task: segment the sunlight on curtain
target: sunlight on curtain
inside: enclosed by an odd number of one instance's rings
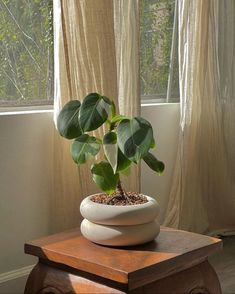
[[[181,106],[181,127],[178,150],[169,203],[164,224],[170,226],[197,232],[211,234],[222,233],[235,231],[235,101],[234,93],[235,78],[234,54],[235,44],[235,2],[231,0],[180,0],[179,5],[179,62]]]
[[[115,42],[116,48],[117,81],[118,93],[118,101],[120,113],[131,117],[134,116],[140,115],[140,86],[139,81],[140,77],[139,70],[139,7],[139,1],[127,0],[113,0],[114,8]],[[132,191],[140,191],[140,167],[139,166],[132,166],[128,177],[123,177],[122,181],[127,190]]]
[[[137,33],[138,23],[138,1],[125,0],[119,1],[119,7],[113,5],[118,1],[102,0],[88,0],[84,1],[76,0],[65,1],[61,0],[54,0],[55,52],[55,121],[62,106],[71,99],[82,100],[89,92],[96,92],[108,96],[119,104],[122,112],[132,116],[137,115],[140,109],[138,62],[138,37]],[[52,211],[52,227],[54,232],[78,225],[80,220],[79,206],[82,199],[92,193],[99,192],[91,179],[89,166],[85,165],[78,168],[72,161],[69,152],[70,142],[60,137],[55,130],[54,139],[54,192],[51,199]],[[128,182],[127,190],[138,187],[139,177],[137,169]],[[125,31],[119,29],[125,27]],[[133,40],[127,43],[126,40]]]

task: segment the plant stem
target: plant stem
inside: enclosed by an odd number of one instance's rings
[[[121,182],[119,179],[117,186],[116,192],[117,194],[115,196],[111,197],[107,203],[109,204],[110,203],[115,199],[119,199],[117,198],[125,200],[127,203],[131,203],[131,201],[127,194],[125,192],[123,188],[122,187]]]
[[[126,198],[126,194],[123,188],[122,187],[121,182],[119,179],[117,186],[117,192],[119,193],[122,198]]]

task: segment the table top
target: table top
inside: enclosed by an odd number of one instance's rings
[[[86,272],[124,284],[128,284],[129,289],[139,287],[143,285],[165,277],[177,272],[193,266],[199,263],[218,250],[222,248],[222,243],[220,239],[179,230],[162,227],[159,236],[153,241],[143,245],[119,248],[109,247],[98,245],[91,242],[81,236],[78,228],[32,241],[25,244],[25,253],[37,256],[37,257],[61,264]]]

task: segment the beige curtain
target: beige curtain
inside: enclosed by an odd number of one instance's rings
[[[138,0],[54,0],[55,69],[55,121],[62,106],[71,99],[82,100],[89,92],[97,92],[113,99],[119,106],[121,113],[133,116],[139,114],[140,104],[139,86],[138,35]],[[79,211],[79,205],[82,199],[88,195],[99,191],[92,181],[88,164],[78,168],[72,161],[69,151],[70,142],[58,136],[55,130],[54,139],[54,189],[51,200],[52,210],[52,231],[58,231],[77,226],[81,219]],[[136,167],[125,188],[139,190],[139,174]]]
[[[168,208],[166,214],[165,225],[207,234],[227,233],[235,231],[235,94],[234,90],[235,84],[235,0],[179,0],[179,60],[181,107],[181,125],[178,152]]]

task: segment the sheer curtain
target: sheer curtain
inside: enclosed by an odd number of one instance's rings
[[[235,84],[235,67],[234,63],[235,53],[235,2],[231,0],[180,0],[179,5],[179,60],[181,107],[181,126],[178,151],[168,207],[165,221],[165,225],[202,233],[212,234],[221,233],[231,233],[235,231],[235,94],[234,90]]]
[[[68,0],[54,0],[55,70],[55,121],[62,106],[71,99],[83,99],[89,92],[96,92],[106,95],[118,103],[121,113],[133,116],[138,115],[140,107],[139,81],[139,51],[138,24],[139,20],[138,1],[126,0],[115,1],[109,0]],[[80,220],[79,205],[83,197],[95,192],[99,192],[91,180],[90,171],[87,164],[78,168],[72,161],[69,151],[70,142],[60,137],[55,130],[54,139],[54,189],[51,200],[52,214],[52,231],[58,231],[77,226]],[[126,186],[126,190],[139,190],[139,175],[138,168],[135,168]]]

